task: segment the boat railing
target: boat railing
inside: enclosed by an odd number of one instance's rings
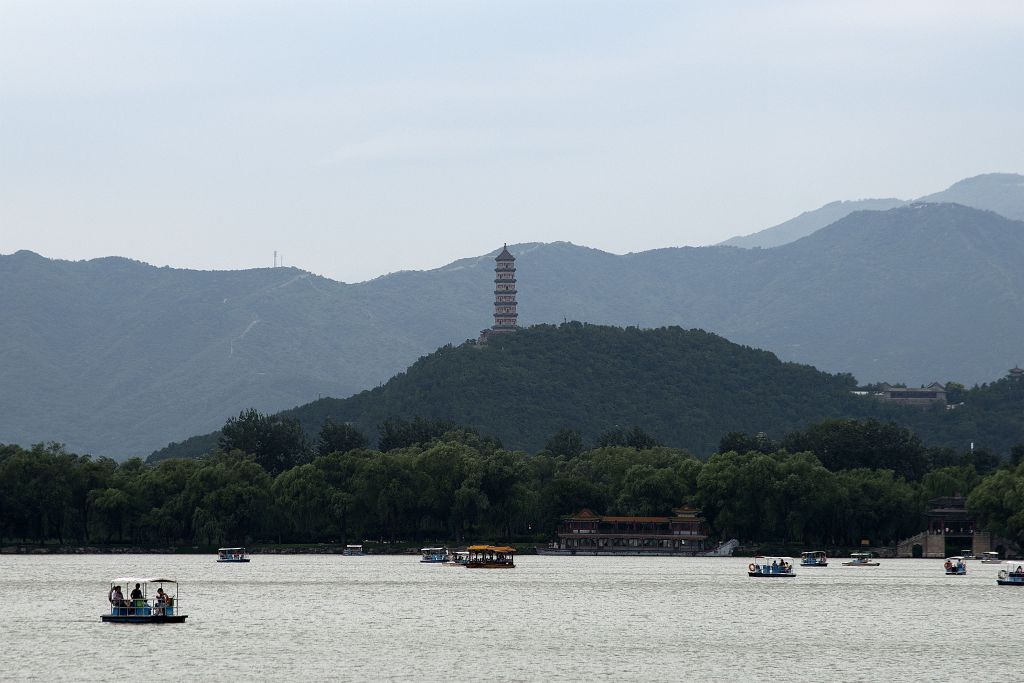
[[[162,600],[158,598],[143,598],[115,600],[110,604],[110,614],[114,616],[173,616],[180,606],[176,599],[169,596],[170,600]]]

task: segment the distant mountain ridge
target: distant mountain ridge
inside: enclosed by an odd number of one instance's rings
[[[812,211],[805,212],[796,217],[779,224],[752,234],[734,237],[719,244],[723,246],[735,246],[745,248],[769,248],[793,242],[841,219],[856,211],[863,210],[886,210],[905,205],[907,201],[893,198],[882,198],[832,202]]]
[[[1005,173],[991,173],[968,178],[957,182],[945,190],[910,201],[892,198],[843,201],[835,201],[774,226],[751,234],[734,237],[720,243],[721,246],[735,246],[745,248],[770,248],[783,245],[804,237],[837,221],[856,211],[867,210],[886,210],[913,203],[955,203],[974,208],[993,211],[1013,220],[1024,220],[1024,175]]]
[[[27,443],[54,438],[81,452],[119,456],[142,455],[187,435],[211,431],[246,407],[275,412],[325,396],[341,397],[381,384],[433,349],[473,337],[489,323],[492,307],[493,255],[464,259],[432,271],[398,273],[351,286],[288,268],[209,273],[156,267],[118,258],[81,262],[51,261],[26,251],[0,258],[0,415],[0,442]],[[597,324],[695,327],[831,372],[851,372],[861,381],[902,381],[915,384],[952,380],[968,383],[997,379],[1024,354],[1024,223],[955,204],[923,204],[883,211],[859,211],[807,237],[773,249],[747,250],[728,247],[672,248],[619,256],[565,243],[513,245],[520,284],[520,320],[523,325],[574,319]]]

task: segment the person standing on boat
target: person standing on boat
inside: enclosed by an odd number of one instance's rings
[[[108,595],[108,599],[112,606],[113,607],[124,607],[124,599],[120,584],[112,588]]]

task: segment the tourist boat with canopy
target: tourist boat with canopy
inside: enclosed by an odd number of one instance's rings
[[[218,551],[218,557],[217,562],[225,562],[246,563],[250,562],[250,558],[249,558],[245,548],[220,548]]]
[[[446,566],[464,566],[469,563],[470,553],[468,549],[461,549],[450,552],[448,560],[445,563]]]
[[[1024,586],[1024,563],[1018,562],[1006,562],[1005,567],[998,572],[997,577],[997,584],[1004,586]]]
[[[1000,557],[998,552],[993,552],[991,551],[982,553],[982,557],[981,562],[984,564],[1002,564],[1003,561]]]
[[[363,544],[348,544],[343,551],[343,555],[348,556],[360,556],[364,555],[363,548]]]
[[[824,551],[806,551],[801,553],[800,567],[827,567],[828,563],[828,559]]]
[[[183,623],[188,616],[181,613],[177,580],[172,578],[154,577],[145,578],[133,577],[122,577],[111,580],[108,598],[111,612],[101,615],[101,621],[109,623]],[[123,587],[129,593],[127,598],[117,590]],[[134,592],[133,588],[139,590],[135,598],[129,596]]]
[[[449,558],[449,552],[447,548],[443,547],[434,547],[432,548],[422,548],[421,551],[422,557],[420,561],[422,563],[445,563]]]
[[[865,567],[872,567],[879,566],[879,562],[873,560],[871,553],[851,553],[850,557],[851,559],[842,563],[844,566]]]
[[[489,569],[506,568],[515,568],[514,559],[515,548],[507,546],[476,545],[468,547],[469,555],[468,560],[464,566],[468,568],[485,568]]]
[[[758,556],[748,565],[748,577],[773,578],[795,577],[795,571],[793,565],[790,561],[791,558]]]
[[[947,575],[962,576],[967,574],[967,568],[965,558],[961,556],[954,556],[947,558],[944,564],[945,574]]]

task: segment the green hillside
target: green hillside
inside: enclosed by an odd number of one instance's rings
[[[606,429],[638,425],[662,443],[704,454],[712,452],[723,434],[730,431],[764,432],[776,437],[818,418],[863,412],[857,407],[864,401],[849,394],[854,385],[853,377],[827,374],[803,365],[781,362],[773,354],[732,343],[711,333],[675,327],[647,330],[567,323],[559,326],[540,325],[478,345],[473,343],[445,347],[417,362],[383,386],[345,399],[323,399],[285,413],[298,418],[309,433],[314,434],[326,418],[353,423],[368,434],[376,434],[378,424],[391,417],[445,419],[498,438],[508,448],[538,451],[552,434],[564,427],[578,429],[589,443]],[[194,442],[191,449],[208,447],[214,442],[208,437]]]
[[[856,383],[850,375],[831,375],[805,365],[782,362],[774,354],[733,343],[712,333],[675,327],[647,330],[589,325],[573,322],[557,326],[540,325],[479,345],[472,343],[444,347],[420,360],[382,386],[345,399],[327,398],[281,413],[297,419],[312,439],[326,420],[351,423],[366,434],[374,436],[384,420],[422,418],[450,421],[500,439],[506,448],[536,452],[561,428],[577,429],[591,445],[603,430],[639,426],[664,445],[685,448],[701,456],[713,453],[723,435],[731,432],[760,433],[776,439],[827,417],[874,418],[894,421],[915,431],[926,445],[963,452],[971,445],[1003,455],[1015,444],[1024,443],[1024,382],[1004,379],[970,389],[953,389],[950,400],[958,405],[953,410],[898,407],[849,393]],[[149,456],[152,461],[202,455],[217,446],[217,431],[170,445]]]

